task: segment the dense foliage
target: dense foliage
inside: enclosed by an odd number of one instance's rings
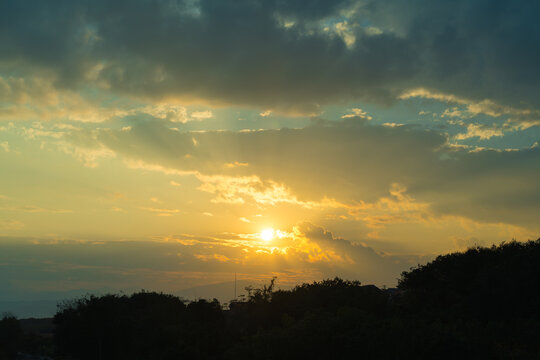
[[[16,357],[17,351],[21,346],[22,332],[20,325],[16,318],[6,313],[0,321],[0,360],[10,359]]]
[[[301,358],[324,359],[453,359],[458,358],[531,359],[540,358],[540,343],[537,337],[540,332],[540,240],[523,243],[512,242],[489,248],[473,248],[465,252],[440,256],[430,263],[403,273],[397,289],[382,290],[372,285],[362,286],[358,281],[348,281],[337,278],[298,286],[291,290],[274,290],[274,281],[260,289],[251,289],[246,300],[231,302],[226,310],[215,300],[187,303],[174,296],[147,292],[125,295],[90,296],[63,304],[54,318],[56,359],[296,359]],[[16,320],[5,317],[0,324],[1,344],[10,344],[8,327],[16,328]]]
[[[221,352],[224,327],[224,315],[220,305],[217,301],[210,302],[203,300],[186,304],[180,299],[174,296],[147,292],[141,292],[128,296],[108,295],[100,297],[91,296],[65,304],[55,317],[57,346],[59,355],[83,360],[106,359],[206,359],[215,358]]]

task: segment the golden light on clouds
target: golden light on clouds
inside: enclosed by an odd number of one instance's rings
[[[292,233],[290,233],[272,228],[265,228],[260,232],[259,236],[263,241],[267,242],[276,239],[282,239],[288,237],[292,237]]]
[[[275,232],[273,228],[269,228],[262,230],[260,235],[261,239],[265,241],[269,241],[273,239],[275,235]]]

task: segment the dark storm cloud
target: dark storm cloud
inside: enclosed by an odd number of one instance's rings
[[[540,3],[535,1],[521,2],[498,0],[481,0],[435,1],[425,0],[397,1],[370,1],[367,11],[373,19],[374,23],[384,28],[393,28],[415,46],[422,58],[422,85],[480,100],[488,98],[507,104],[538,107],[538,96],[540,92],[540,70],[537,65],[540,61],[540,23],[536,20],[540,9]]]
[[[478,99],[491,98],[512,105],[538,106],[540,31],[535,16],[540,9],[537,2],[485,1],[365,1],[204,0],[196,1],[79,1],[5,1],[0,4],[0,60],[5,70],[11,73],[46,71],[56,74],[58,86],[72,88],[90,81],[105,83],[117,92],[154,98],[173,97],[275,108],[287,111],[313,112],[319,105],[358,99],[388,102],[404,89],[421,86]],[[346,19],[348,23],[346,31],[356,38],[355,45],[348,48],[335,29],[335,23]],[[365,31],[370,26],[380,27],[383,33]]]

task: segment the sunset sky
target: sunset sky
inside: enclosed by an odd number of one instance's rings
[[[282,286],[337,276],[392,287],[402,271],[448,252],[515,239],[523,241],[540,237],[540,2],[531,1],[456,0],[385,0],[286,0],[39,1],[9,0],[0,2],[0,300],[44,292],[148,289],[170,291],[239,279],[266,281],[275,275]]]

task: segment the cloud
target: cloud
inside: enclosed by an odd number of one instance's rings
[[[0,229],[5,230],[18,230],[23,228],[24,227],[24,223],[18,220],[10,219],[0,219]]]
[[[197,120],[200,120],[212,118],[214,116],[212,112],[208,110],[204,111],[192,112],[191,117]]]
[[[500,1],[495,4],[489,0],[459,1],[450,3],[442,1],[415,0],[411,2],[389,1],[385,2],[369,1],[368,10],[374,23],[383,30],[390,29],[414,43],[425,58],[420,74],[423,87],[479,101],[490,99],[498,103],[519,107],[533,107],[538,109],[538,101],[534,99],[540,72],[532,65],[540,59],[537,45],[540,35],[530,12],[538,11],[538,4],[529,4],[516,8],[511,1]]]
[[[520,123],[521,122],[528,123],[532,122],[537,123],[540,116],[540,109],[520,108],[510,106],[502,105],[491,100],[487,99],[480,101],[476,101],[451,94],[436,92],[421,88],[409,90],[399,96],[400,99],[420,98],[431,99],[452,104],[456,104],[465,106],[465,110],[461,111],[456,106],[451,109],[446,109],[440,117],[461,118],[470,118],[482,114],[496,118],[505,115],[512,117],[512,122]]]
[[[301,201],[285,186],[270,180],[270,181],[263,182],[258,176],[244,176],[240,177],[216,175],[212,176],[197,174],[196,177],[202,183],[197,189],[216,195],[211,201],[215,203],[238,204],[244,204],[248,199],[262,205],[292,204],[307,208],[314,208],[322,206],[332,205],[333,201],[326,199],[320,202],[314,201]]]
[[[8,206],[0,207],[0,210],[5,211],[25,212],[32,213],[70,213],[74,211],[67,209],[44,208],[39,206],[31,205],[23,205],[21,206]]]
[[[232,163],[226,163],[224,166],[228,168],[241,167],[247,166],[250,164],[246,163],[241,163],[237,161],[236,161]]]
[[[115,118],[126,116],[134,112],[129,109],[101,96],[100,91],[97,95],[90,96],[83,91],[75,92],[68,89],[56,88],[53,77],[40,74],[25,76],[2,76],[0,59],[0,120],[11,121],[22,121],[26,120],[35,121],[73,121],[87,123],[100,123]]]
[[[531,179],[539,176],[539,168],[535,165],[540,159],[539,149],[534,147],[510,152],[477,149],[472,153],[468,148],[452,146],[445,135],[433,131],[407,126],[384,126],[370,125],[365,120],[354,118],[339,122],[315,124],[306,128],[241,132],[223,131],[179,132],[154,122],[141,122],[128,131],[102,130],[93,135],[99,144],[122,156],[130,167],[156,170],[170,174],[193,176],[200,181],[199,190],[213,194],[213,202],[235,204],[251,202],[264,206],[288,204],[308,209],[331,208],[359,211],[368,204],[375,204],[390,194],[402,204],[415,204],[417,213],[425,218],[429,214],[464,216],[478,221],[533,226],[538,223],[539,194]],[[247,163],[249,166],[222,167],[224,163]],[[401,193],[393,190],[396,183],[407,191]],[[379,214],[399,220],[396,213]],[[421,208],[429,203],[428,210]]]
[[[527,132],[516,151],[490,150],[495,142],[509,144],[511,133],[540,126],[538,2],[527,2],[517,6],[511,1],[357,0],[316,1],[294,0],[185,0],[113,1],[61,0],[53,4],[7,0],[0,3],[0,119],[18,124],[0,127],[8,137],[0,142],[0,152],[13,162],[12,167],[53,174],[66,156],[46,155],[43,163],[21,154],[35,154],[40,143],[43,150],[59,149],[89,167],[102,169],[84,169],[89,177],[78,183],[69,171],[60,175],[72,185],[89,184],[63,205],[52,207],[27,205],[7,199],[0,210],[11,213],[0,224],[2,229],[33,231],[33,221],[48,213],[68,213],[74,198],[88,199],[96,187],[122,188],[122,176],[109,183],[91,180],[112,172],[112,163],[145,172],[159,172],[170,176],[160,184],[176,186],[177,204],[157,187],[150,193],[164,199],[163,205],[146,206],[134,185],[148,186],[155,176],[133,182],[128,200],[120,208],[106,202],[106,214],[124,211],[149,219],[149,224],[166,220],[154,216],[179,216],[168,220],[198,219],[188,226],[201,229],[198,223],[212,214],[218,228],[225,222],[247,228],[261,224],[253,214],[281,213],[282,218],[293,212],[299,217],[352,227],[374,242],[383,233],[384,240],[401,235],[382,232],[397,223],[410,239],[424,223],[436,230],[440,219],[449,219],[455,238],[439,235],[461,247],[487,238],[486,234],[539,231],[540,197],[536,179],[540,178],[540,153],[535,128]],[[12,269],[0,276],[33,286],[80,286],[84,284],[170,284],[224,280],[240,262],[247,265],[254,279],[273,273],[296,280],[343,274],[354,278],[370,272],[389,282],[395,271],[418,258],[395,258],[358,243],[341,239],[319,226],[303,222],[272,246],[258,243],[254,233],[206,237],[170,235],[171,243],[129,242],[105,244],[64,241],[25,247],[23,251],[0,251],[1,262],[14,260]],[[423,105],[424,121],[448,122],[447,129],[427,130],[409,124],[406,118],[391,118],[404,107],[381,111],[381,118],[371,121],[378,108],[365,103],[389,104],[406,99]],[[300,126],[295,120],[281,118],[283,114],[318,117],[306,128],[239,131],[186,131],[231,126],[232,118],[248,119],[231,127]],[[330,121],[317,118],[336,109],[326,105],[340,106],[342,119]],[[46,182],[30,197],[49,196],[52,183]],[[451,144],[456,141],[485,141],[485,148]],[[448,104],[441,109],[430,108],[428,99]],[[21,224],[10,215],[27,216]],[[189,107],[193,102],[214,107]],[[214,110],[233,105],[238,109]],[[25,268],[34,273],[16,272]]]
[[[55,143],[59,150],[74,157],[76,159],[84,163],[85,166],[91,168],[96,167],[100,159],[111,158],[115,156],[115,153],[106,147],[104,146],[91,147],[77,146],[73,146],[72,143],[64,141],[60,141]]]
[[[372,248],[360,243],[356,243],[335,236],[321,227],[310,223],[301,223],[294,230],[294,236],[297,242],[305,241],[302,246],[308,250],[299,250],[299,252],[308,252],[307,261],[313,263],[325,274],[332,273],[345,278],[355,278],[368,283],[373,282],[380,284],[393,285],[399,274],[404,270],[420,262],[426,261],[430,256],[420,257],[406,255],[398,256],[385,255],[377,252]],[[368,280],[371,275],[373,280]]]
[[[1,149],[6,152],[10,152],[10,147],[9,142],[5,141],[1,142],[0,143],[0,149]]]
[[[417,0],[405,4],[399,1],[355,1],[315,2],[278,0],[221,2],[215,0],[185,1],[160,0],[111,3],[107,1],[60,1],[53,8],[44,3],[30,5],[11,0],[2,2],[0,13],[2,51],[0,61],[3,69],[11,69],[16,61],[17,72],[28,78],[49,74],[56,89],[79,89],[87,85],[112,92],[146,99],[196,101],[218,104],[245,105],[294,114],[318,114],[321,105],[356,100],[390,102],[406,89],[424,88],[473,100],[475,104],[491,107],[484,99],[519,109],[538,109],[539,57],[537,46],[540,36],[534,15],[538,12],[538,4],[532,1],[515,8],[510,1],[493,2],[484,0],[454,2]],[[3,92],[20,100],[8,90]]]
[[[149,105],[144,108],[143,112],[152,116],[156,118],[169,120],[170,122],[186,123],[189,119],[186,108],[178,105],[170,104],[158,104],[156,105]]]
[[[363,119],[372,120],[372,116],[368,116],[367,112],[359,108],[353,108],[352,111],[352,113],[344,115],[340,118],[343,118],[344,119],[357,117]]]
[[[230,260],[228,257],[220,254],[195,254],[194,257],[200,260],[205,261],[209,261],[214,260],[222,262],[229,262]]]
[[[174,214],[178,214],[182,212],[178,209],[161,208],[147,207],[141,207],[140,209],[154,213],[157,213],[157,216],[171,216]]]
[[[238,234],[225,235],[215,238],[193,237],[186,235],[174,235],[153,240],[122,241],[116,240],[105,241],[45,238],[2,237],[0,243],[0,282],[6,280],[18,288],[31,289],[35,291],[108,288],[113,290],[141,288],[172,291],[176,289],[222,281],[230,281],[237,271],[242,279],[265,280],[276,274],[281,284],[293,285],[301,281],[308,281],[337,276],[360,280],[365,283],[393,285],[401,271],[430,258],[409,255],[395,256],[382,254],[369,247],[336,237],[321,227],[308,223],[299,223],[288,232],[283,232],[283,236],[268,243],[256,238],[244,239]]]
[[[494,128],[488,126],[484,126],[480,124],[468,124],[466,133],[457,134],[454,138],[457,140],[461,140],[468,139],[473,137],[477,137],[481,140],[487,140],[493,137],[502,137],[503,133],[502,129]]]

